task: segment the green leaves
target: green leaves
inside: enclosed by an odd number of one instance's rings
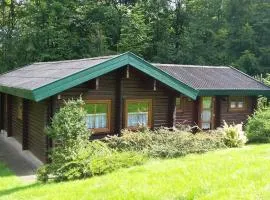
[[[79,141],[83,140],[87,140],[90,136],[91,132],[87,129],[85,120],[86,114],[85,110],[83,108],[84,103],[81,98],[77,100],[69,100],[66,102],[64,107],[60,108],[59,112],[56,113],[53,118],[52,121],[51,125],[47,130],[49,137],[50,137],[61,146],[67,147],[71,146]]]
[[[0,1],[1,10],[0,19],[1,30],[0,35],[0,71],[4,71],[38,61],[43,61],[72,59],[119,53],[127,51],[131,51],[153,62],[166,63],[196,64],[211,65],[234,65],[252,75],[266,71],[269,67],[270,53],[269,46],[270,24],[270,3],[264,0],[260,1],[240,0],[179,0],[175,1],[161,0],[100,1],[54,0],[24,1],[20,3],[14,0]]]

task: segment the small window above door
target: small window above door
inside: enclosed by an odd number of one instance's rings
[[[177,112],[183,112],[184,111],[183,107],[184,109],[184,102],[185,98],[183,97],[177,97],[176,100],[176,108]]]

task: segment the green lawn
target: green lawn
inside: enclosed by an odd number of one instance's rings
[[[270,145],[251,145],[243,148],[222,150],[199,155],[190,155],[183,158],[164,160],[153,160],[144,165],[118,171],[104,176],[92,178],[86,180],[61,183],[53,183],[45,185],[39,184],[33,184],[27,185],[22,183],[8,171],[4,167],[0,165],[0,199],[24,199],[28,200],[33,199],[111,199],[208,199],[270,199]]]

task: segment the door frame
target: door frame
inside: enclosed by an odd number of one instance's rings
[[[201,115],[203,110],[202,105],[203,107],[203,97],[211,97],[211,115],[210,126],[210,130],[216,128],[216,122],[215,124],[216,120],[216,97],[214,96],[201,96],[200,98],[199,96],[199,101],[198,118],[198,124],[199,128],[202,128],[202,124]],[[207,128],[206,130],[208,130]]]

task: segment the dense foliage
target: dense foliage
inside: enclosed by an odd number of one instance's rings
[[[123,131],[123,135],[120,137],[114,136],[108,137],[104,140],[110,147],[118,151],[122,152],[129,151],[142,152],[150,157],[154,157],[169,158],[181,156],[192,153],[201,153],[220,148],[225,148],[224,139],[223,135],[218,133],[201,133],[193,134],[189,132],[185,132],[177,130],[173,132],[165,128],[163,128],[153,131],[150,130],[138,131],[137,132],[125,130]]]
[[[104,143],[100,141],[94,141],[90,142],[86,141],[78,145],[72,147],[72,152],[60,152],[67,157],[59,156],[59,149],[54,150],[52,156],[52,162],[48,164],[43,166],[39,169],[37,174],[40,181],[45,182],[49,180],[60,181],[72,180],[85,178],[97,175],[100,175],[108,173],[118,169],[128,167],[142,164],[146,161],[146,157],[144,155],[133,152],[118,152],[110,148]],[[68,154],[71,153],[71,155]]]
[[[223,134],[224,140],[225,145],[229,147],[240,147],[244,146],[247,141],[247,138],[245,132],[244,133],[242,124],[230,125],[228,125],[224,120],[224,124],[223,127],[218,129],[218,131],[219,131]]]
[[[79,141],[88,140],[90,136],[90,132],[87,128],[85,118],[86,114],[86,110],[82,109],[84,102],[81,98],[77,100],[68,100],[63,107],[60,108],[59,112],[55,113],[55,114],[52,119],[51,125],[47,129],[48,136],[52,139],[57,143],[59,143],[60,148],[64,148],[70,146]]]
[[[50,163],[45,165],[38,170],[38,180],[45,182],[51,179],[58,181],[71,180],[84,178],[96,175],[104,174],[123,167],[127,167],[142,164],[146,160],[144,155],[138,154],[135,152],[118,152],[110,148],[104,143],[100,141],[89,141],[90,132],[87,128],[85,120],[86,114],[83,108],[84,102],[80,99],[76,100],[68,100],[65,104],[54,116],[50,127],[48,127],[48,136],[53,140],[54,146],[49,153]]]
[[[251,116],[249,118],[246,126],[247,136],[249,140],[249,142],[256,142],[269,143],[270,141],[270,107],[268,106],[269,107],[264,107],[259,109]]]
[[[0,60],[1,72],[36,61],[43,61],[78,58],[118,53],[130,50],[154,62],[219,65],[232,65],[251,74],[265,71],[269,68],[270,58],[269,36],[270,32],[270,2],[266,0],[172,0],[87,0],[23,0],[19,1],[13,0],[2,0],[0,4],[1,8],[0,17]]]
[[[84,102],[80,99],[76,100],[70,100],[64,103],[66,104],[53,116],[51,125],[47,128],[48,136],[53,140],[54,146],[50,152],[50,163],[45,165],[38,170],[37,176],[39,181],[46,182],[51,179],[55,181],[75,180],[108,173],[118,169],[143,164],[149,157],[170,158],[177,157],[192,153],[201,153],[216,149],[230,147],[235,147],[242,146],[245,142],[244,132],[241,130],[242,125],[230,126],[226,125],[221,129],[207,133],[205,132],[194,134],[190,132],[179,129],[172,131],[166,128],[162,128],[152,131],[145,127],[140,127],[137,131],[123,130],[123,136],[120,137],[116,136],[107,137],[102,141],[98,140],[90,141],[89,139],[90,133],[86,126],[85,118],[87,114],[83,108]]]

